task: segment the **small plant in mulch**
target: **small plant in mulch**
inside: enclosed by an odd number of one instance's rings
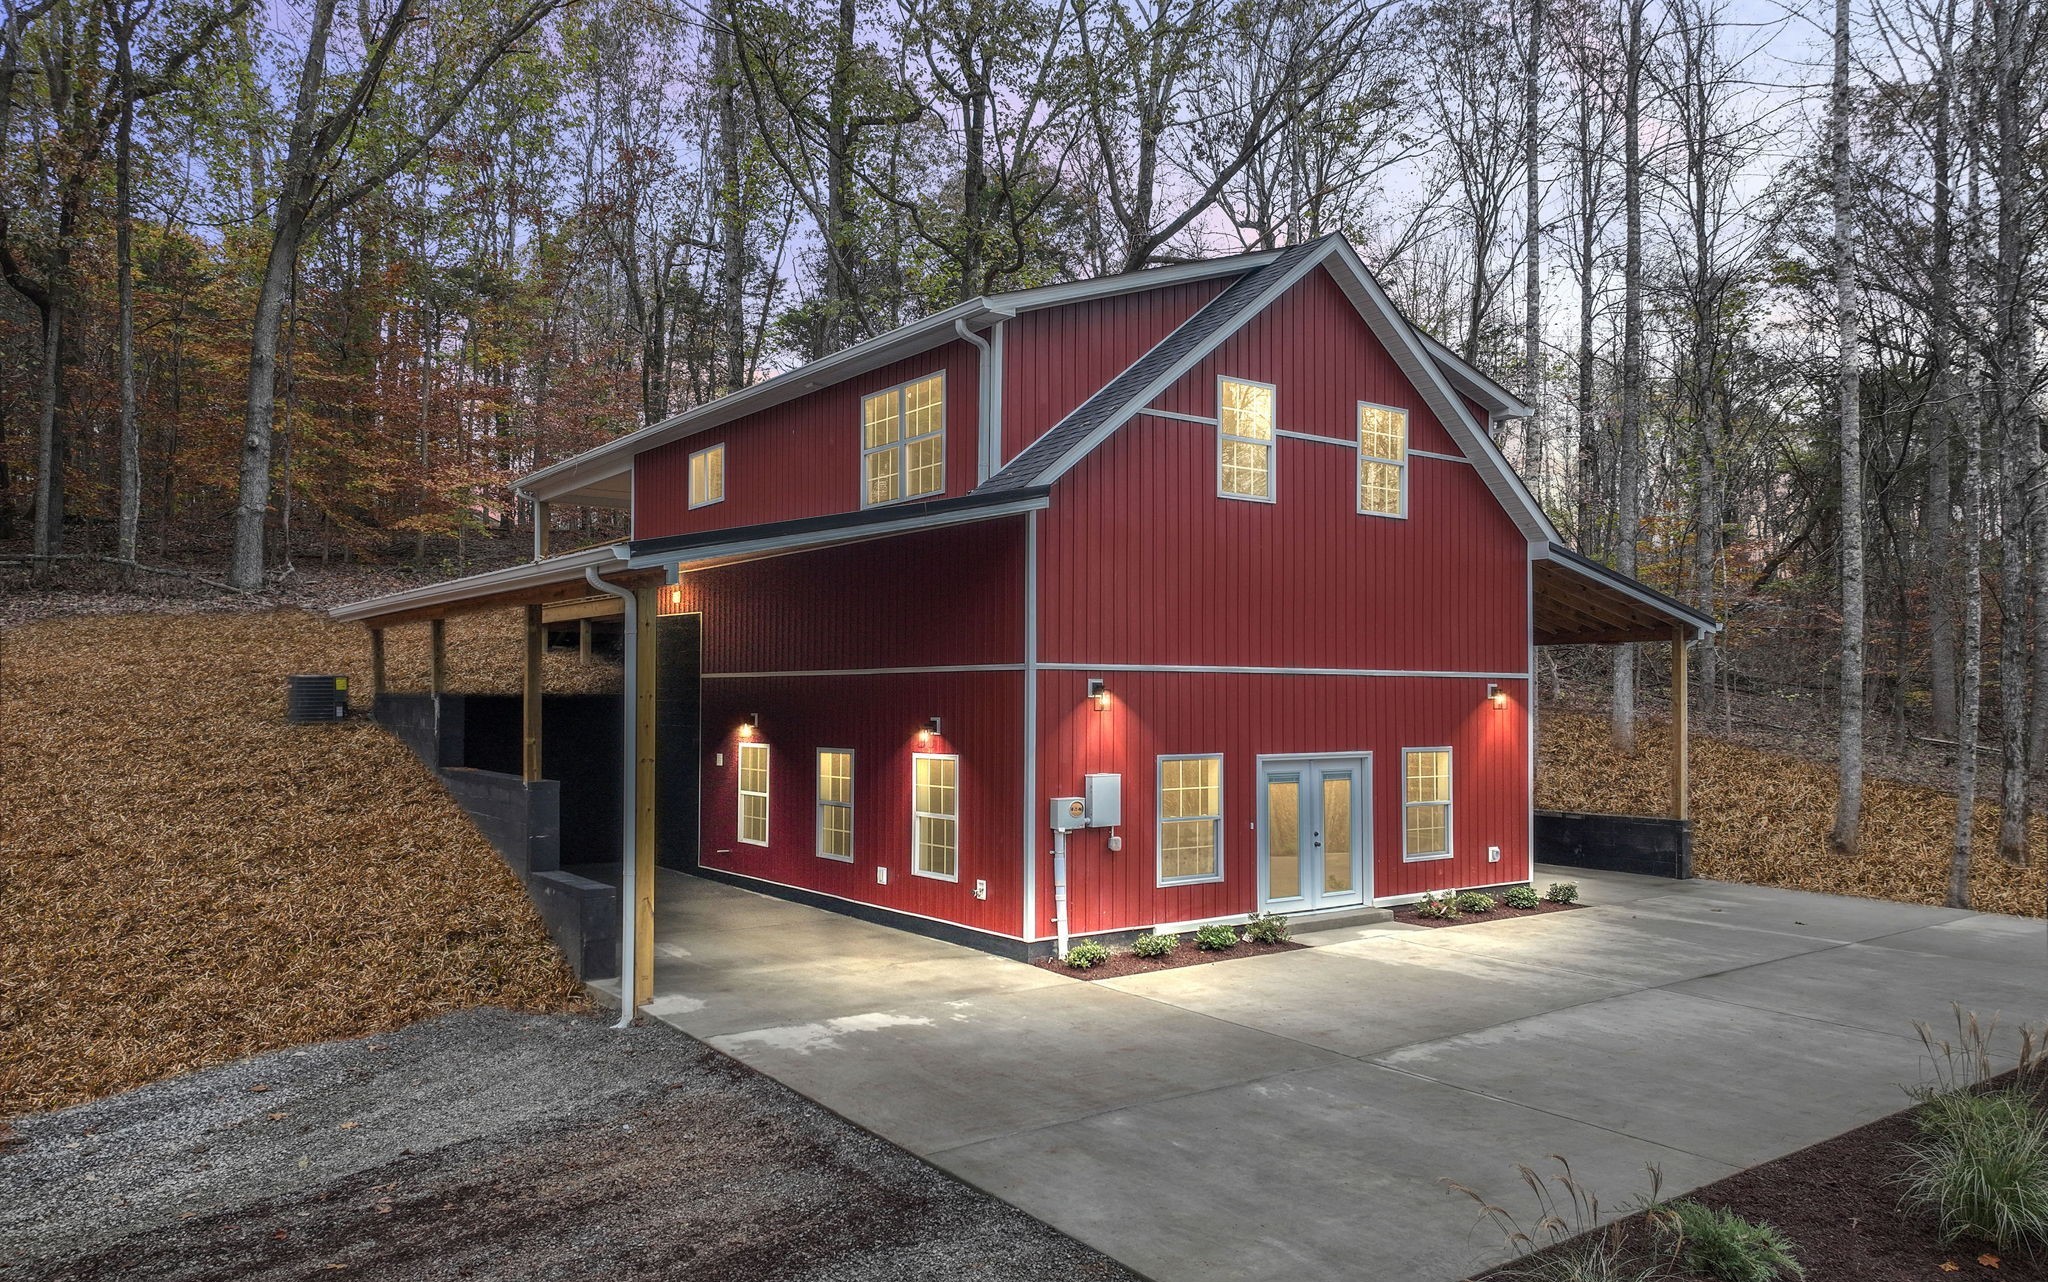
[[[1577,903],[1579,896],[1579,886],[1573,882],[1555,882],[1550,885],[1542,897],[1551,902],[1566,904]]]
[[[1242,937],[1246,942],[1269,945],[1287,942],[1291,936],[1291,930],[1287,921],[1283,916],[1272,912],[1252,917],[1243,928]]]
[[[1538,908],[1542,900],[1538,892],[1532,886],[1521,885],[1509,887],[1503,892],[1502,901],[1510,908],[1520,910],[1532,910]]]
[[[1723,1282],[1777,1282],[1806,1276],[1786,1236],[1769,1223],[1752,1220],[1728,1210],[1711,1208],[1691,1199],[1683,1199],[1655,1209],[1649,1219],[1670,1244],[1677,1264],[1688,1272]]]
[[[1219,951],[1234,948],[1240,942],[1237,933],[1227,925],[1211,923],[1198,928],[1194,933],[1194,940],[1197,948],[1204,951]]]
[[[1435,920],[1455,920],[1462,916],[1453,896],[1447,894],[1440,897],[1433,893],[1426,893],[1414,905],[1414,911],[1418,917]]]
[[[1670,1250],[1647,1250],[1618,1223],[1605,1223],[1599,1195],[1579,1180],[1564,1157],[1553,1157],[1560,1171],[1547,1177],[1525,1164],[1515,1168],[1533,1198],[1532,1215],[1526,1220],[1467,1186],[1450,1180],[1439,1181],[1450,1191],[1467,1197],[1479,1206],[1481,1215],[1498,1231],[1516,1263],[1487,1276],[1519,1282],[1654,1282],[1666,1276],[1671,1257]],[[1652,1191],[1638,1206],[1655,1205],[1662,1175],[1654,1165],[1647,1167]]]
[[[1136,956],[1143,958],[1153,958],[1164,957],[1177,949],[1182,941],[1177,933],[1166,933],[1162,934],[1146,933],[1138,936],[1132,943],[1131,952]]]
[[[1492,896],[1476,891],[1468,891],[1456,895],[1454,902],[1457,911],[1462,914],[1482,915],[1493,911],[1497,903]]]
[[[1073,969],[1090,969],[1107,961],[1111,955],[1110,949],[1098,942],[1090,940],[1082,940],[1072,945],[1063,958],[1064,964]]]

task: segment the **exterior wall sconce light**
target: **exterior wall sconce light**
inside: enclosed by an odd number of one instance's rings
[[[744,740],[753,738],[760,721],[759,713],[750,713],[739,727],[739,737]]]
[[[1105,679],[1097,677],[1088,679],[1087,688],[1088,696],[1096,711],[1105,711],[1108,707],[1108,697]]]
[[[932,716],[925,721],[918,731],[918,740],[921,744],[930,742],[932,738],[942,733],[942,719],[938,716]]]
[[[1504,708],[1506,704],[1506,694],[1498,683],[1489,683],[1487,687],[1487,698],[1495,708]]]

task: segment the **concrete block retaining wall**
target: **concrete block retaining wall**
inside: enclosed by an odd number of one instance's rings
[[[1684,879],[1693,877],[1691,823],[1675,818],[1545,811],[1535,813],[1535,854],[1537,861],[1581,868]]]

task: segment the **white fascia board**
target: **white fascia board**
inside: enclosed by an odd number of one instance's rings
[[[624,568],[627,560],[626,544],[612,544],[402,591],[331,607],[327,613],[336,621],[353,622],[426,608],[454,604],[571,580],[583,581],[585,568]]]
[[[936,514],[915,514],[891,521],[877,521],[768,536],[744,537],[680,549],[634,555],[627,564],[630,569],[664,568],[673,583],[676,572],[686,568],[710,568],[716,564],[844,545],[1044,510],[1050,501],[1041,493],[1002,504],[989,504]]]
[[[1426,333],[1420,333],[1422,340],[1431,357],[1435,359],[1453,385],[1460,391],[1490,408],[1495,417],[1527,418],[1534,414],[1534,409],[1499,383],[1469,364],[1443,344]]]
[[[1247,273],[1273,261],[1283,251],[1271,250],[1155,268],[1108,277],[1042,287],[993,296],[987,302],[1015,313],[1033,310]]]
[[[1339,283],[1436,415],[1478,469],[1481,476],[1527,539],[1533,542],[1558,542],[1561,538],[1528,489],[1446,381],[1442,369],[1426,349],[1419,334],[1407,322],[1347,242],[1338,237],[1333,252],[1323,258],[1343,263],[1346,270],[1336,274]]]

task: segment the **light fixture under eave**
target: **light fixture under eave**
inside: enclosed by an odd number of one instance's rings
[[[1088,678],[1087,688],[1088,696],[1096,711],[1104,711],[1108,709],[1109,698],[1106,687],[1106,682],[1102,677]]]
[[[758,713],[750,713],[739,727],[739,737],[744,740],[753,738],[759,725],[760,717]]]
[[[1487,699],[1498,709],[1506,706],[1506,694],[1499,683],[1489,683],[1487,687]]]

